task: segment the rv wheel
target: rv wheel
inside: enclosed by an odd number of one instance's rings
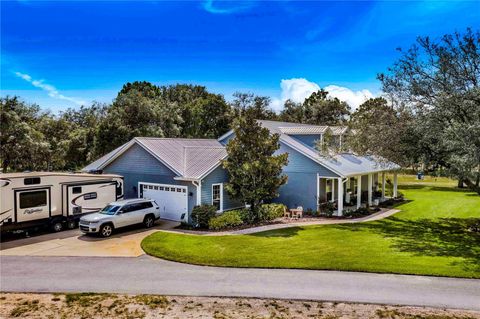
[[[54,222],[52,225],[52,230],[55,232],[59,232],[63,230],[63,224],[60,222]]]
[[[67,221],[67,228],[70,229],[75,229],[77,226],[77,224],[75,220],[71,220]]]

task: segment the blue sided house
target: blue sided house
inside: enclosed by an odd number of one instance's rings
[[[215,205],[220,212],[245,206],[244,204],[230,197],[223,187],[228,181],[228,175],[221,165],[221,161],[227,157],[225,146],[234,136],[234,131],[229,131],[217,140],[211,139],[160,138],[140,137],[135,138],[85,167],[82,171],[124,175],[124,188],[125,198],[141,197],[155,199],[161,208],[162,218],[179,221],[189,221],[189,216],[194,206],[204,204]],[[329,201],[334,202],[337,208],[336,214],[340,216],[346,207],[359,207],[366,203],[373,205],[385,199],[385,172],[394,170],[393,197],[397,196],[397,180],[395,171],[400,167],[395,164],[366,156],[360,156],[350,153],[342,153],[330,156],[321,155],[314,146],[328,133],[340,147],[349,132],[343,127],[321,126],[272,121],[259,121],[262,126],[280,135],[280,148],[277,153],[289,153],[289,163],[284,168],[284,172],[288,177],[288,182],[279,189],[279,197],[272,201],[285,204],[289,208],[301,206],[306,210],[318,210],[322,203]]]

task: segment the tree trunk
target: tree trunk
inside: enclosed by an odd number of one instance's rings
[[[458,180],[458,182],[457,187],[460,188],[464,188],[464,183],[465,179],[460,177]]]
[[[471,179],[465,178],[464,181],[468,188],[476,192],[480,195],[480,187],[476,185],[471,181],[469,180]]]
[[[7,173],[8,165],[9,167],[9,162],[8,160],[4,160],[2,164],[2,171],[3,173]]]

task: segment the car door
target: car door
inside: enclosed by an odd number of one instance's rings
[[[149,202],[143,202],[137,204],[138,206],[133,218],[135,221],[135,223],[142,223],[150,205],[149,206]]]
[[[137,224],[143,222],[143,203],[134,203],[129,205],[130,206],[129,210],[126,215],[125,218],[127,224],[125,225],[132,225]]]
[[[117,213],[115,217],[115,227],[123,227],[127,226],[131,224],[132,213],[133,205],[135,204],[127,204],[122,207]]]

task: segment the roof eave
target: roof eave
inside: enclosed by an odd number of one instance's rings
[[[217,141],[220,141],[224,139],[232,134],[233,134],[233,130],[229,130],[229,131],[218,138]]]

